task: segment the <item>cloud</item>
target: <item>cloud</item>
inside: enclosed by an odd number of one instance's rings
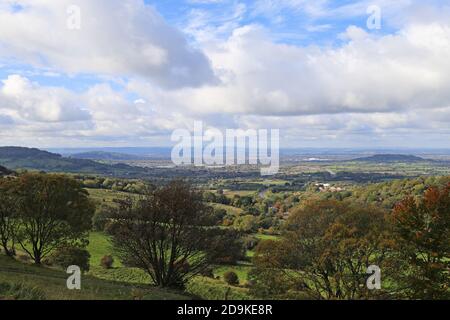
[[[222,85],[209,86],[193,89],[187,88],[168,92],[154,89],[148,86],[138,86],[132,83],[130,88],[165,108],[178,108],[196,114],[221,113],[237,114],[282,115],[389,112],[424,108],[431,109],[450,105],[450,26],[438,23],[419,25],[412,25],[394,35],[379,36],[370,34],[357,27],[349,27],[343,37],[346,41],[339,47],[320,48],[312,46],[304,47],[273,43],[262,27],[253,25],[236,29],[231,37],[224,43],[218,43],[206,51],[221,78]]]
[[[82,145],[97,144],[107,145],[116,143],[129,144],[131,140],[134,145],[144,144],[155,139],[153,143],[163,142],[167,144],[170,140],[170,133],[177,128],[194,121],[182,114],[165,110],[154,110],[149,102],[141,98],[134,100],[129,97],[130,92],[115,90],[107,83],[101,83],[93,85],[83,92],[76,92],[63,88],[42,85],[20,75],[13,74],[0,81],[0,139],[3,144],[46,146]]]
[[[38,85],[19,75],[11,75],[1,82],[4,84],[0,87],[0,109],[12,110],[20,117],[27,120],[41,122],[55,122],[74,121],[89,120],[90,116],[88,112],[78,105],[77,99],[75,95],[64,89],[60,88],[42,88]]]
[[[207,58],[198,50],[190,46],[181,32],[167,24],[153,8],[140,0],[18,0],[0,7],[0,57],[17,59],[41,67],[50,67],[71,74],[88,73],[118,76],[138,76],[157,84],[167,87],[196,86],[214,81],[214,75]],[[80,29],[67,27],[76,26],[76,21],[80,21]],[[20,6],[20,10],[12,10],[13,6]],[[80,20],[74,18],[79,13]],[[80,10],[73,10],[74,6]]]

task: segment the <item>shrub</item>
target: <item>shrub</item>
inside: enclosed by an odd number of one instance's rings
[[[80,248],[71,246],[65,246],[57,249],[51,256],[48,262],[51,264],[59,266],[65,269],[71,265],[75,265],[79,267],[84,272],[88,272],[90,267],[89,262],[90,256],[89,252],[85,249]]]
[[[100,262],[100,265],[106,269],[111,269],[113,265],[114,261],[113,257],[110,255],[107,255],[103,256]]]
[[[107,206],[102,206],[94,215],[92,220],[93,228],[96,231],[104,231],[109,220],[111,213]]]
[[[230,285],[239,285],[239,280],[238,276],[235,272],[231,271],[228,271],[224,273],[223,277],[225,282]]]
[[[5,282],[0,284],[0,300],[45,300],[45,294],[39,289],[34,287],[30,287],[21,283],[9,283]]]

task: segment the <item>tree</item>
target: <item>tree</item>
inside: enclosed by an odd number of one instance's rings
[[[449,299],[450,271],[450,183],[444,188],[431,187],[427,190],[422,198],[417,201],[411,197],[407,197],[395,206],[392,216],[397,243],[400,249],[396,260],[401,262],[399,267],[406,271],[398,274],[397,278],[401,285],[402,292],[406,297],[414,299]]]
[[[129,199],[122,201],[120,208],[113,217],[114,222],[109,225],[108,232],[112,235],[113,243],[117,253],[122,260],[147,272],[155,285],[163,287],[175,287],[182,288],[189,279],[205,270],[209,266],[208,251],[210,247],[212,233],[206,231],[211,214],[211,208],[206,206],[202,200],[202,195],[184,181],[175,180],[160,188],[150,191],[136,202]]]
[[[256,230],[258,226],[257,223],[257,218],[251,215],[243,215],[245,216],[240,216],[235,219],[234,224],[234,228],[235,228],[240,231],[249,233]]]
[[[82,246],[87,244],[87,232],[90,230],[95,209],[82,185],[74,179],[63,175],[49,174],[26,174],[21,176],[15,181],[17,189],[18,218],[20,225],[17,235],[17,240],[24,251],[33,259],[36,264],[40,264],[42,259],[58,247],[65,246]]]
[[[289,218],[281,240],[269,246],[265,245],[263,240],[258,246],[254,260],[256,268],[260,270],[259,274],[264,274],[261,269],[272,269],[278,272],[283,271],[293,284],[289,290],[304,291],[310,298],[321,299],[356,299],[374,297],[367,289],[365,285],[367,276],[366,272],[368,265],[377,265],[382,267],[387,254],[393,246],[386,228],[384,212],[368,205],[364,207],[335,200],[323,200],[321,201],[309,201],[295,210]],[[264,282],[266,278],[258,278],[255,280]]]
[[[14,256],[15,252],[14,244],[15,240],[15,235],[17,231],[17,222],[16,218],[17,208],[17,200],[15,196],[14,190],[15,186],[14,181],[4,178],[0,178],[0,244],[4,251],[7,256]]]
[[[208,232],[208,238],[210,239],[208,245],[208,257],[210,262],[216,264],[236,264],[239,260],[243,260],[245,257],[246,251],[242,237],[241,233],[235,230],[231,229],[209,228],[203,232]]]

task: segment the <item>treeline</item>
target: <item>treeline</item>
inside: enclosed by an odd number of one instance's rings
[[[297,195],[286,193],[272,193],[268,190],[264,197],[257,193],[249,195],[238,195],[236,194],[231,197],[225,195],[220,188],[216,193],[208,191],[203,194],[204,201],[208,203],[215,203],[233,207],[242,210],[234,210],[228,211],[223,208],[215,208],[215,215],[217,218],[217,223],[226,227],[232,227],[246,233],[253,233],[257,232],[271,234],[277,234],[282,224],[282,220],[287,216],[289,210],[298,204],[300,200]]]
[[[287,222],[279,241],[263,241],[257,246],[254,261],[255,267],[250,276],[251,292],[260,298],[281,299],[450,299],[450,183],[439,186],[427,188],[420,197],[407,196],[397,203],[391,211],[374,204],[366,204],[349,199],[342,201],[333,199],[309,200],[294,209]],[[381,270],[381,281],[379,291],[367,286],[368,275],[367,271],[370,266],[374,270]]]
[[[141,194],[143,193],[152,185],[141,180],[126,179],[112,178],[107,178],[99,176],[74,175],[74,177],[82,183],[85,188],[98,189],[106,189],[110,190],[123,192]]]

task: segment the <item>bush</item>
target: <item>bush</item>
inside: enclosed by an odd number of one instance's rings
[[[239,285],[239,280],[238,276],[235,272],[231,271],[226,271],[223,276],[224,280],[227,284],[232,285],[234,286]]]
[[[59,266],[65,269],[71,265],[75,265],[79,267],[83,272],[88,272],[90,267],[89,262],[90,256],[89,252],[85,249],[69,246],[65,246],[57,249],[51,256],[48,260],[49,263],[55,265]]]
[[[94,231],[105,231],[106,227],[107,224],[111,215],[110,209],[106,206],[102,206],[94,215],[92,220],[93,226]]]
[[[4,282],[6,283],[0,283],[0,300],[45,300],[46,298],[44,293],[40,289],[32,287],[27,286],[21,283],[10,283]]]
[[[107,255],[103,256],[100,262],[100,265],[106,269],[111,269],[113,265],[114,261],[113,257],[110,255]]]

